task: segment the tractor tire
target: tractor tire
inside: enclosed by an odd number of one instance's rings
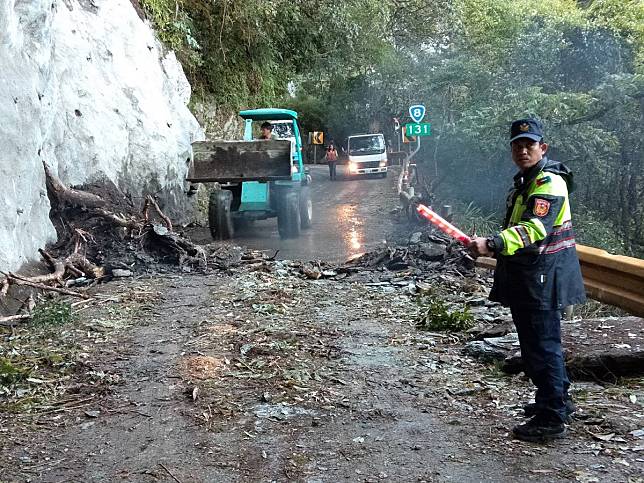
[[[306,229],[310,228],[312,226],[313,214],[311,195],[310,188],[307,186],[303,186],[300,192],[299,200],[300,214],[301,224],[301,228]]]
[[[388,172],[382,172],[384,173],[380,173],[379,176],[382,178],[387,178],[387,176]]]
[[[290,239],[299,237],[301,228],[300,206],[298,192],[294,190],[286,190],[282,195],[278,212],[278,229],[281,239]]]
[[[231,206],[233,195],[231,191],[227,190],[215,190],[210,194],[209,203],[209,226],[212,238],[216,240],[224,240],[233,238],[234,234],[233,222],[231,212]]]

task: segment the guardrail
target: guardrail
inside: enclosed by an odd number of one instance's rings
[[[644,317],[644,260],[635,258],[610,254],[603,250],[577,244],[577,251],[579,258],[585,286],[588,296],[598,301],[619,307],[637,316]],[[496,259],[482,257],[476,260],[477,266],[494,270],[496,266]]]

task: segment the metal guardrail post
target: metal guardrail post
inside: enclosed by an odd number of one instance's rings
[[[421,143],[421,138],[420,135],[417,139],[417,145],[414,151],[409,153],[402,163],[402,167],[401,172],[398,179],[398,191],[397,189],[399,195],[406,187],[403,186],[403,178],[405,173],[409,167],[409,163],[413,156],[417,154],[420,149]]]

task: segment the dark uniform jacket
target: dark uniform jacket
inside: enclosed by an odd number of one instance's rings
[[[527,172],[516,174],[514,188],[509,194],[503,231],[494,237],[497,248],[497,264],[490,299],[508,306],[540,310],[559,309],[585,301],[585,292],[575,245],[568,195],[573,189],[572,172],[563,164],[545,158]]]

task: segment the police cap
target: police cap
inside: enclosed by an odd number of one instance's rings
[[[510,130],[510,143],[519,138],[528,138],[540,142],[543,138],[543,127],[540,121],[536,119],[520,119],[512,122]]]

